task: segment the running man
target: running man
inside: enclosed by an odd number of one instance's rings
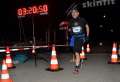
[[[84,18],[80,17],[80,12],[75,8],[71,10],[71,14],[72,18],[70,19],[68,23],[69,27],[69,31],[70,31],[72,36],[70,44],[70,46],[72,42],[73,48],[73,49],[75,57],[75,70],[73,71],[78,72],[79,72],[80,64],[80,54],[82,50],[82,47],[84,44],[86,37],[89,37],[89,26],[87,22]],[[63,23],[59,24],[62,25],[62,24]]]

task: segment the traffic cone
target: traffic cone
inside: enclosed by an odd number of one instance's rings
[[[58,71],[62,70],[62,67],[61,69],[58,63],[58,61],[56,55],[55,45],[53,45],[52,50],[52,54],[50,63],[50,67],[46,70],[50,71],[55,72],[53,71]]]
[[[35,54],[35,46],[33,44],[32,49],[32,53]]]
[[[8,68],[8,69],[15,68],[15,66],[13,64],[12,59],[10,55],[10,50],[8,46],[6,49],[6,64]]]
[[[118,50],[118,57],[120,57],[120,45],[119,43]],[[120,62],[120,58],[118,61]]]
[[[85,55],[84,48],[82,45],[82,50],[80,54],[80,59],[87,59]]]
[[[118,47],[118,53],[120,57],[120,43]]]
[[[10,77],[8,73],[7,65],[6,64],[5,60],[3,60],[2,68],[1,75],[0,82],[13,82],[13,81]]]
[[[9,54],[10,54],[10,50],[9,47],[6,47],[6,53]]]
[[[113,64],[117,64],[118,63],[118,59],[117,48],[117,44],[115,43],[113,43],[112,53],[111,57],[111,61],[110,61],[107,63]]]
[[[90,46],[91,45],[87,44],[86,52],[89,53],[90,53],[91,49],[90,51]]]

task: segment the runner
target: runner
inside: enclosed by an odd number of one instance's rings
[[[71,11],[71,15],[72,17],[69,22],[69,26],[71,31],[72,36],[71,40],[71,44],[73,44],[73,49],[75,57],[75,67],[74,71],[77,72],[79,72],[80,64],[80,55],[82,48],[82,47],[84,44],[86,37],[89,37],[89,28],[88,24],[84,18],[80,17],[80,11],[79,13],[78,9],[74,8],[76,9],[72,9]]]
[[[73,47],[74,56],[73,56],[75,59],[74,58],[75,62],[74,72],[77,73],[79,72],[80,64],[80,54],[82,50],[82,47],[84,44],[86,37],[89,37],[89,27],[87,21],[82,17],[80,17],[80,13],[77,8],[75,8],[71,10],[71,17],[73,17],[69,20],[68,25],[69,29],[68,29],[70,32],[72,36],[71,38],[70,45],[71,46]],[[62,22],[61,21],[60,26],[61,26],[66,23]]]

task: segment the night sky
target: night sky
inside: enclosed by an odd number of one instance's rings
[[[23,41],[28,40],[32,40],[32,17],[19,18],[17,16],[16,12],[18,8],[22,7],[26,7],[37,4],[36,5],[44,3],[47,3],[49,7],[49,14],[46,16],[37,16],[39,15],[34,16],[35,32],[36,40],[46,39],[45,38],[45,32],[49,29],[52,31],[56,30],[58,34],[56,35],[59,36],[59,39],[62,39],[63,37],[60,38],[60,35],[64,35],[64,32],[62,32],[58,30],[59,26],[58,27],[59,22],[67,18],[66,13],[65,13],[68,8],[73,2],[78,1],[76,0],[10,0],[10,1],[8,0],[7,7],[7,20],[5,20],[6,26],[7,27],[1,27],[0,34],[0,41],[3,42],[11,42],[20,41],[20,28],[22,32],[21,37],[22,42]],[[102,7],[84,8],[85,9],[81,8],[81,5],[79,5],[80,12],[81,16],[85,18],[90,26],[91,32],[91,37],[92,39],[101,40],[117,40],[119,38],[120,34],[120,21],[119,23],[120,15],[120,1],[118,0],[116,0],[116,4],[114,5]],[[21,29],[19,26],[21,20],[22,21],[22,25]],[[81,0],[80,0],[81,2],[83,1]],[[52,33],[51,36],[53,35]],[[109,37],[110,35],[110,39]]]

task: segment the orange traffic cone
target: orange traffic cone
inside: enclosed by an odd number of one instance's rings
[[[12,59],[10,55],[10,50],[8,46],[6,49],[6,55],[7,53],[6,58],[6,62],[8,69],[15,68],[15,66],[13,64]]]
[[[35,46],[33,44],[32,49],[32,53],[35,54]]]
[[[50,67],[46,70],[51,71],[58,71],[63,69],[61,68],[59,68],[58,60],[57,59],[56,54],[55,45],[53,45],[52,50],[52,55],[50,63]]]
[[[111,61],[108,63],[114,64],[118,63],[118,59],[117,48],[117,44],[115,43],[113,43],[112,53],[111,57]]]
[[[84,47],[82,45],[82,50],[80,54],[80,59],[86,59],[85,52],[84,51]]]
[[[86,52],[89,53],[90,53],[91,49],[90,51],[90,46],[91,45],[87,44]]]
[[[9,54],[10,52],[10,51],[9,47],[6,47],[6,53]]]
[[[11,80],[9,74],[8,73],[7,66],[5,60],[3,60],[2,68],[1,75],[0,82],[13,82],[12,78]]]

